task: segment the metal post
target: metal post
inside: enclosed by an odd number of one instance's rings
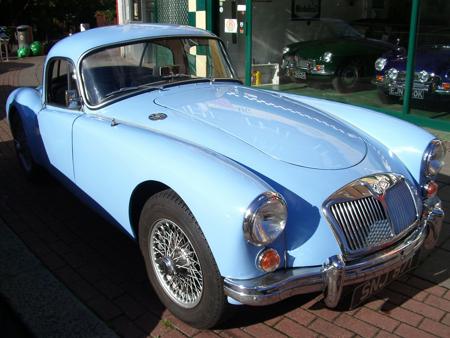
[[[245,32],[246,36],[245,51],[245,85],[251,86],[251,81],[252,59],[252,0],[246,0],[246,27]]]
[[[417,31],[417,27],[419,19],[420,0],[412,0],[412,5],[409,37],[408,48],[407,61],[406,74],[402,113],[406,115],[410,113],[410,104],[413,85],[414,76],[415,70],[415,58]]]
[[[212,15],[213,17],[213,0],[207,0],[206,5],[206,28],[207,30],[212,32],[213,30]]]

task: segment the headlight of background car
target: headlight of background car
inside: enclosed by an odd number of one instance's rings
[[[375,69],[378,71],[382,71],[385,67],[387,63],[387,59],[385,58],[378,58],[375,63]]]
[[[422,70],[422,71],[418,73],[418,78],[421,83],[425,83],[429,80],[430,76],[428,72],[424,70]]]
[[[290,50],[290,48],[288,47],[284,47],[282,51],[282,54],[285,54],[289,52]]]
[[[323,61],[329,63],[327,62],[331,62],[331,61],[333,54],[330,52],[325,52],[322,57]]]
[[[399,71],[397,69],[393,68],[392,68],[388,70],[387,75],[390,80],[396,80],[398,76]]]
[[[247,209],[244,219],[243,226],[244,235],[247,241],[257,246],[266,245],[274,241],[283,231],[285,227],[287,219],[287,207],[285,202],[281,195],[273,192],[265,192],[257,197],[250,205]]]
[[[445,146],[441,140],[435,139],[429,145],[426,150],[424,154],[423,161],[423,172],[426,178],[432,179],[438,174],[444,165],[444,160],[446,152]]]

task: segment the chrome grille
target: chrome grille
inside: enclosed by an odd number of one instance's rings
[[[415,204],[412,198],[406,198],[406,196],[411,196],[411,192],[404,181],[400,183],[395,185],[387,191],[385,199],[387,209],[392,226],[395,234],[399,234],[415,221],[417,217]]]
[[[404,71],[400,71],[395,81],[396,83],[400,84],[404,84],[406,79],[406,72]],[[440,83],[440,77],[436,75],[432,76],[430,74],[430,79],[424,84],[429,84],[435,82]],[[425,83],[421,83],[419,79],[419,72],[415,72],[414,75],[414,84],[422,85]]]
[[[301,59],[301,57],[298,61],[298,67],[304,69],[310,69],[314,67],[315,67],[315,61],[311,60]]]
[[[379,174],[368,176],[355,181],[342,188],[332,195],[324,204],[326,214],[346,254],[350,258],[374,250],[383,245],[387,245],[397,240],[411,228],[416,222],[420,213],[416,204],[413,192],[403,177],[395,174]]]
[[[376,245],[392,238],[392,234],[391,227],[383,208],[381,202],[372,197],[367,197],[359,200],[349,201],[332,205],[331,210],[334,217],[337,221],[342,229],[349,247],[353,251]]]

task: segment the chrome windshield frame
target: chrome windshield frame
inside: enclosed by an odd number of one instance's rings
[[[79,82],[80,94],[83,99],[83,104],[90,110],[97,110],[116,102],[141,93],[148,91],[144,89],[136,92],[132,92],[117,97],[113,97],[97,104],[91,104],[87,98],[87,94],[86,90],[85,81],[82,71],[82,64],[86,57],[100,51],[112,48],[147,42],[149,42],[166,39],[188,39],[192,38],[195,39],[214,40],[218,42],[218,46],[222,53],[226,65],[229,70],[232,77],[225,80],[230,81],[235,81],[242,84],[242,82],[237,76],[237,74],[232,64],[228,53],[222,40],[215,36],[181,35],[162,35],[157,37],[136,39],[132,39],[125,41],[121,41],[116,43],[101,45],[95,48],[88,50],[82,54],[78,61],[76,66],[77,78]],[[197,79],[201,81],[209,80],[214,83],[214,78],[200,77]]]

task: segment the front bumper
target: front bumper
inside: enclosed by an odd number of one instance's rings
[[[420,226],[407,237],[394,246],[367,257],[346,263],[341,256],[330,257],[326,263],[320,266],[281,270],[252,279],[244,280],[225,278],[224,283],[225,294],[240,303],[250,305],[266,305],[278,302],[295,295],[317,292],[323,292],[325,302],[328,307],[336,307],[341,299],[343,288],[346,286],[360,283],[394,270],[401,269],[402,265],[423,249],[430,250],[436,244],[441,228],[444,215],[439,198],[425,204],[422,219]]]
[[[436,99],[447,100],[450,98],[450,91],[442,89],[438,87],[434,87],[428,84],[421,84],[414,82],[412,89],[412,98],[415,99],[414,94],[415,91],[423,92],[423,97],[419,99],[430,100]],[[376,86],[387,95],[400,98],[403,97],[403,93],[405,86],[403,82],[398,83],[396,82],[388,82],[382,81],[374,80],[370,82]],[[402,95],[395,95],[391,93],[391,88],[393,88],[401,91]]]

